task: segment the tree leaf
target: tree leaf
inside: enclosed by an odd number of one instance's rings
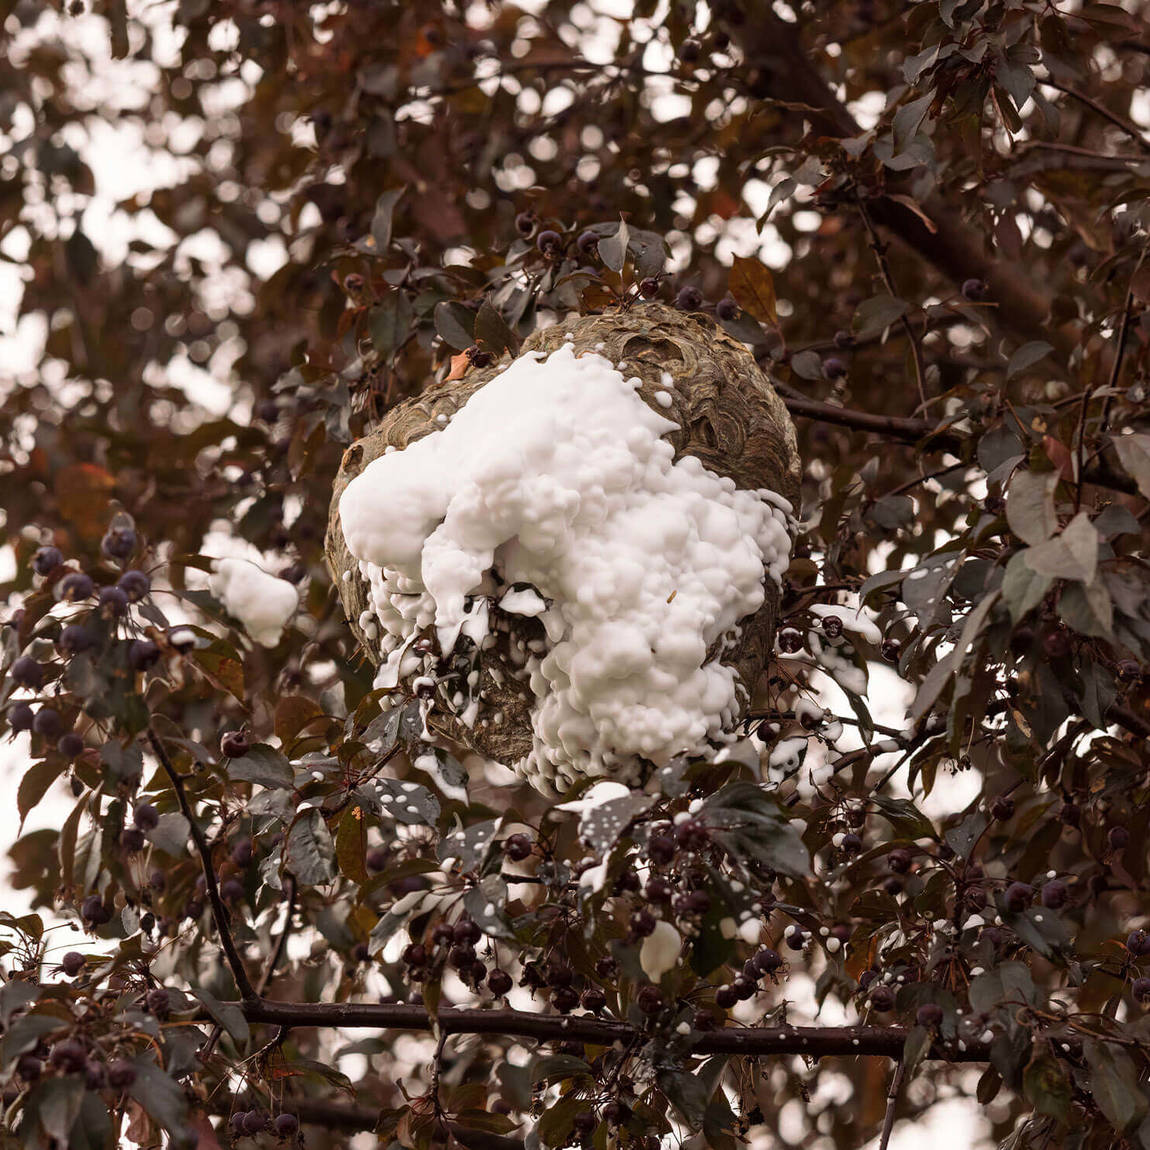
[[[396,205],[406,190],[406,185],[383,192],[377,199],[371,225],[371,236],[374,241],[375,250],[381,254],[387,250],[391,242],[393,214]]]
[[[24,822],[29,812],[37,806],[53,783],[63,771],[65,764],[61,758],[54,757],[34,763],[24,773],[18,786],[17,797],[17,806],[20,822],[18,830],[22,831]]]
[[[1007,491],[1006,517],[1011,530],[1024,542],[1031,545],[1041,544],[1052,537],[1058,524],[1054,501],[1054,494],[1060,480],[1058,472],[1035,472],[1021,469],[1012,476]]]
[[[434,323],[436,331],[448,346],[461,351],[475,344],[474,330],[476,313],[455,301],[442,301],[434,308]]]
[[[238,1003],[221,1001],[205,989],[192,987],[191,992],[217,1023],[225,1029],[238,1044],[244,1045],[250,1040],[250,1027]]]
[[[1001,588],[1004,600],[1010,612],[1012,622],[1017,623],[1040,602],[1054,581],[1051,577],[1037,573],[1027,563],[1025,550],[1013,554],[1007,564]]]
[[[157,825],[145,833],[146,838],[170,856],[178,858],[186,854],[190,828],[188,821],[181,812],[167,812],[159,817]]]
[[[227,774],[232,780],[252,782],[271,789],[290,789],[294,783],[294,773],[288,760],[281,752],[266,744],[258,743],[252,745],[245,755],[227,760],[226,765]]]
[[[1150,434],[1137,433],[1125,435],[1114,436],[1111,441],[1123,466],[1135,481],[1141,494],[1150,499]]]
[[[366,821],[363,810],[355,804],[350,804],[340,820],[335,837],[335,849],[340,871],[354,882],[361,883],[368,881],[365,859],[366,851]]]
[[[1053,346],[1044,341],[1032,341],[1023,345],[1012,354],[1007,366],[1006,378],[1010,379],[1036,363],[1054,350]]]
[[[907,313],[909,306],[907,302],[888,294],[871,297],[859,304],[854,314],[852,323],[856,335],[861,339],[871,338],[882,333],[891,325]]]
[[[519,354],[520,340],[507,324],[500,312],[486,299],[480,308],[475,320],[475,334],[477,342],[483,343],[486,349],[498,358],[506,348],[514,356]]]
[[[1030,548],[1024,553],[1028,566],[1037,573],[1088,584],[1093,582],[1097,570],[1099,537],[1086,511],[1080,511],[1058,536]]]
[[[772,274],[758,258],[734,256],[728,283],[730,293],[741,308],[762,323],[777,324],[777,303]]]
[[[1096,1103],[1113,1127],[1121,1134],[1129,1130],[1147,1113],[1147,1100],[1140,1087],[1138,1070],[1126,1051],[1102,1041],[1086,1040],[1083,1045],[1086,1058],[1090,1068],[1090,1088]]]
[[[625,220],[620,219],[618,226],[612,235],[603,238],[598,241],[597,247],[599,255],[606,267],[617,273],[622,273],[626,259],[629,241],[629,231]]]
[[[287,836],[285,852],[285,865],[296,877],[301,884],[310,886],[327,884],[336,876],[334,844],[325,822],[320,812],[313,808],[300,815],[291,826]]]
[[[368,327],[375,350],[381,358],[388,359],[400,346],[409,334],[413,312],[411,301],[405,291],[398,289],[393,291],[380,303],[371,309],[368,316]]]
[[[69,1135],[80,1113],[85,1091],[83,1079],[78,1075],[67,1075],[63,1077],[48,1079],[39,1083],[26,1105],[37,1114],[40,1124],[46,1133],[62,1146],[67,1146],[70,1140]]]

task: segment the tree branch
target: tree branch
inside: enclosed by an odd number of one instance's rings
[[[181,775],[177,772],[154,730],[150,725],[147,730],[148,739],[172,785],[181,811],[188,822],[201,862],[212,912],[222,948],[242,999],[246,1002],[259,1000],[256,992],[249,979],[231,933],[226,910],[221,897],[211,857],[211,849],[188,800]]]
[[[1017,263],[992,259],[986,252],[983,237],[966,226],[953,206],[936,196],[920,203],[930,227],[915,211],[888,195],[880,195],[868,204],[873,220],[922,256],[953,283],[960,284],[970,277],[985,281],[991,298],[1002,304],[998,317],[1003,326],[1024,340],[1045,340],[1055,343],[1065,357],[1073,343],[1049,324],[1050,298],[1024,275]],[[791,107],[799,103],[815,134],[837,138],[860,137],[862,129],[819,73],[812,54],[803,46],[797,26],[781,20],[768,5],[760,5],[754,19],[725,23],[725,29],[742,50],[750,66],[760,69],[772,89],[770,95]],[[892,194],[913,195],[906,179],[890,179],[887,184]]]
[[[701,1055],[721,1053],[747,1057],[795,1054],[816,1058],[834,1056],[900,1056],[906,1036],[904,1028],[862,1025],[841,1027],[731,1027],[702,1035],[692,1052]],[[562,1016],[507,1009],[452,1008],[439,1012],[437,1020],[441,1033],[518,1037],[548,1042],[581,1042],[603,1046],[634,1041],[641,1034],[629,1024],[585,1016]],[[390,1029],[431,1032],[432,1020],[423,1006],[406,1004],[277,1002],[261,999],[239,1003],[247,1021],[291,1027],[318,1027]],[[975,1041],[964,1050],[936,1045],[929,1056],[950,1062],[985,1062],[990,1047]]]

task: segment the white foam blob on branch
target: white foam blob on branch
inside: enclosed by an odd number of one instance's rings
[[[421,666],[409,647],[417,631],[434,626],[442,653],[451,652],[462,633],[482,648],[498,621],[498,606],[539,619],[547,638],[520,645],[523,675],[534,695],[532,752],[515,768],[542,789],[563,789],[581,777],[620,774],[638,755],[662,765],[679,753],[698,754],[723,741],[737,717],[742,686],[734,669],[707,654],[763,603],[765,579],[781,582],[790,554],[789,504],[773,492],[742,490],[689,455],[676,460],[665,435],[678,425],[643,402],[637,378],[628,379],[603,356],[564,346],[549,355],[527,353],[480,389],[440,430],[373,460],[342,494],[339,510],[344,538],[370,588],[383,660],[377,684],[391,687]],[[476,712],[462,691],[447,701],[473,723]],[[518,584],[532,592],[506,594]]]
[[[215,559],[209,586],[212,593],[230,614],[240,621],[253,640],[266,647],[274,647],[279,643],[285,627],[299,605],[298,591],[293,584],[269,574],[254,563],[240,558]]]

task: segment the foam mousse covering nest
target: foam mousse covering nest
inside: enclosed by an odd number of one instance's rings
[[[545,358],[560,350],[570,372],[570,357],[601,357],[628,379],[639,378],[633,394],[673,427],[651,423],[673,449],[674,468],[687,456],[694,456],[710,474],[730,479],[739,492],[765,492],[778,521],[798,503],[800,470],[793,426],[782,402],[748,351],[702,313],[686,313],[653,302],[606,314],[569,318],[528,338],[515,364],[534,352]],[[650,764],[642,755],[585,765],[541,765],[539,738],[533,733],[532,714],[539,703],[539,676],[526,673],[524,651],[545,651],[549,637],[531,610],[507,614],[499,609],[500,593],[537,598],[532,589],[503,584],[492,594],[491,578],[501,585],[497,572],[467,600],[486,594],[490,606],[490,637],[480,646],[463,640],[447,653],[440,650],[436,627],[424,625],[404,639],[403,658],[394,657],[396,697],[421,694],[428,730],[518,769],[541,791],[562,792],[582,775],[608,775],[636,782]],[[373,615],[382,600],[378,577],[374,595],[367,567],[349,548],[339,510],[344,492],[374,461],[445,429],[470,398],[505,371],[512,361],[506,354],[500,363],[470,371],[461,379],[438,383],[389,411],[377,429],[348,448],[336,479],[326,541],[327,560],[353,631],[368,656],[378,665],[387,659]],[[709,644],[705,658],[735,671],[741,686],[738,706],[743,709],[773,649],[785,554],[779,555],[777,528],[761,605]],[[387,495],[379,493],[380,531],[387,530]],[[477,705],[463,710],[460,687]],[[404,588],[412,581],[401,578],[390,586]],[[723,500],[748,500],[724,491]]]

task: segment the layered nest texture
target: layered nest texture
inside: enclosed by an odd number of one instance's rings
[[[709,754],[728,742],[772,653],[782,578],[789,554],[800,475],[794,429],[782,402],[747,350],[706,316],[650,303],[603,315],[569,318],[528,338],[520,355],[438,384],[389,411],[379,427],[347,449],[334,489],[325,551],[350,624],[393,699],[420,698],[429,731],[513,767],[544,793],[562,793],[583,778],[605,776],[632,783],[678,754]]]

